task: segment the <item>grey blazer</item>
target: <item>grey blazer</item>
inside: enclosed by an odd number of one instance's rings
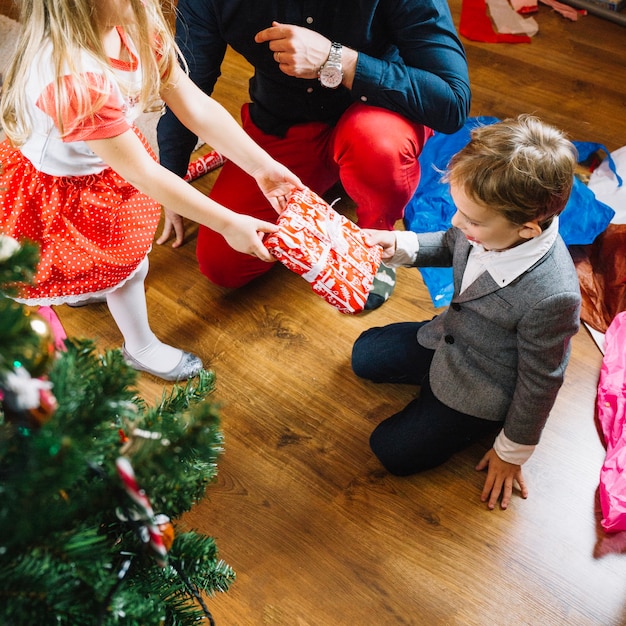
[[[454,294],[448,309],[420,328],[417,335],[419,344],[435,351],[430,371],[430,383],[436,398],[451,408],[476,417],[503,422],[506,436],[516,443],[532,445],[537,444],[562,382],[571,349],[571,337],[578,332],[581,301],[578,279],[571,256],[560,236],[541,259],[509,285],[501,288],[486,272],[463,292],[459,293],[471,246],[461,231],[453,227],[446,231],[418,234],[419,250],[414,266],[453,266]]]

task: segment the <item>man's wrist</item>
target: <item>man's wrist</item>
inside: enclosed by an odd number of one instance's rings
[[[327,88],[334,89],[340,86],[343,80],[342,57],[342,45],[333,41],[330,50],[329,55],[326,61],[320,68],[318,72],[318,78],[322,86]]]

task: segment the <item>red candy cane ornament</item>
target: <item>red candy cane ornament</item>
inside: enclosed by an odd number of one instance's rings
[[[134,471],[130,462],[126,457],[119,457],[116,461],[116,468],[126,491],[136,505],[136,520],[144,522],[144,527],[147,532],[147,537],[146,541],[149,545],[159,566],[164,567],[167,565],[167,550],[164,543],[162,533],[160,529],[149,499],[144,490],[140,488],[136,480]]]

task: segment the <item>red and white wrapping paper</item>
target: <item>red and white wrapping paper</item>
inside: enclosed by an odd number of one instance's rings
[[[201,156],[190,162],[184,180],[190,182],[222,166],[226,160],[221,154],[216,151],[209,151],[209,152]]]
[[[287,207],[277,221],[278,231],[267,236],[264,243],[274,257],[311,284],[313,291],[343,313],[354,314],[363,310],[377,270],[382,259],[382,247],[368,245],[364,240],[362,231],[352,222],[338,213],[321,198],[308,189],[294,191],[288,200]]]

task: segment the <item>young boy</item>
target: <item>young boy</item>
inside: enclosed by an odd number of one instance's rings
[[[407,475],[435,467],[489,431],[498,432],[493,445],[476,466],[488,471],[481,498],[492,510],[501,496],[501,509],[508,507],[515,480],[524,498],[529,494],[520,468],[534,450],[560,388],[571,349],[570,340],[579,328],[580,294],[577,276],[570,254],[558,233],[558,215],[566,205],[573,183],[577,152],[562,133],[527,115],[473,130],[470,142],[452,158],[445,174],[456,209],[450,230],[433,233],[367,230],[368,239],[384,248],[384,261],[393,266],[453,266],[455,291],[449,309],[429,321],[399,323],[368,329],[357,339],[353,347],[352,368],[357,375],[375,382],[403,383],[421,385],[419,397],[377,426],[370,438],[371,448],[387,470],[396,475]]]

